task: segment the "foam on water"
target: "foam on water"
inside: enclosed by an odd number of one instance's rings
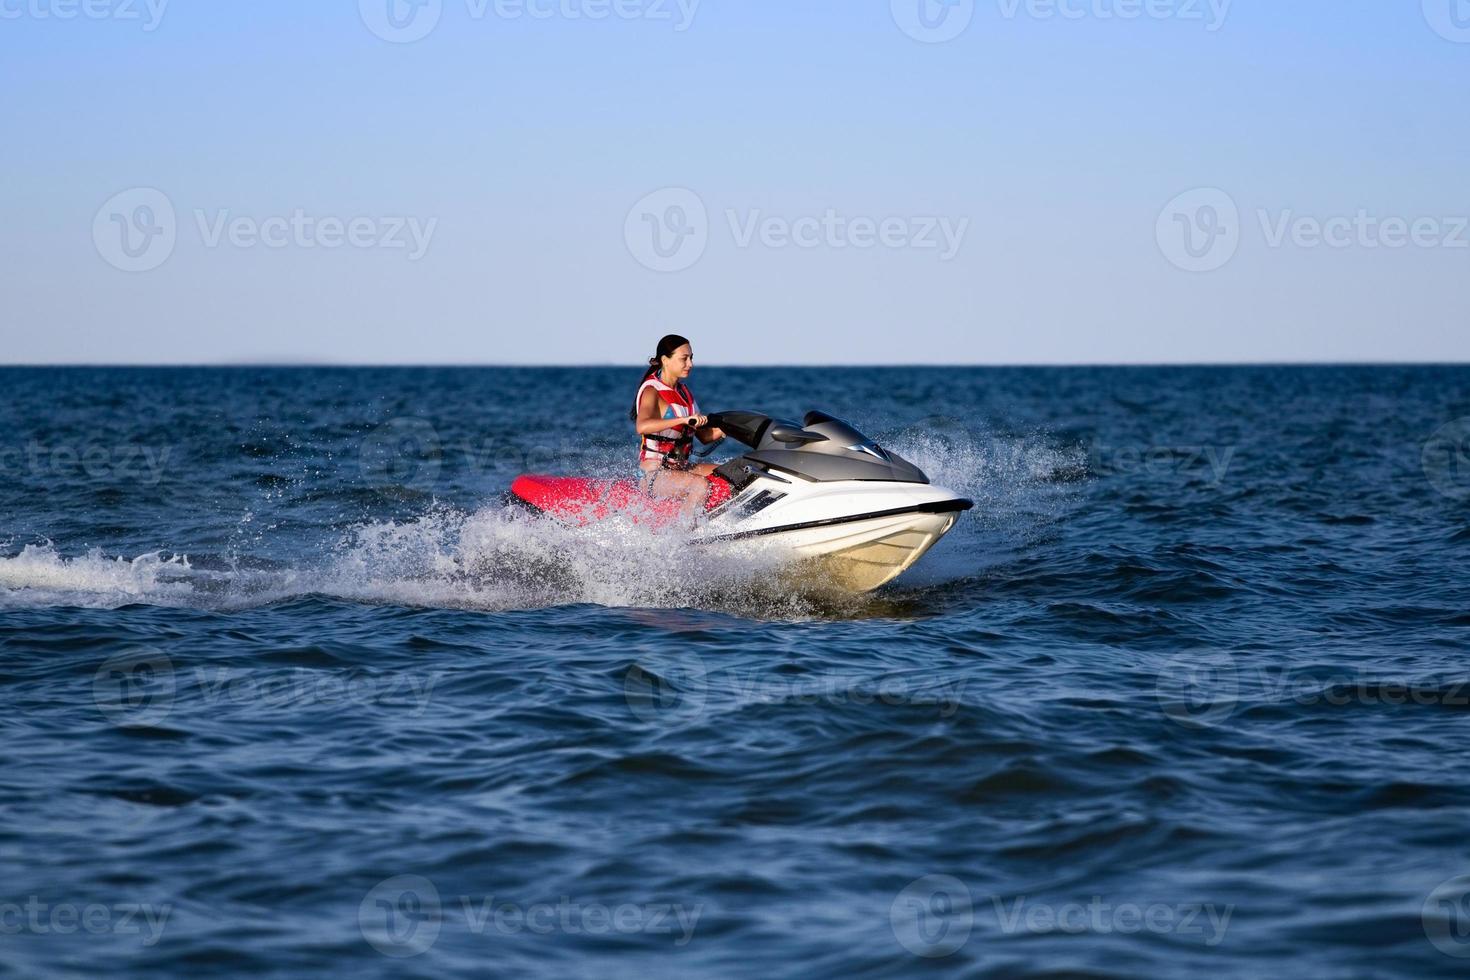
[[[763,614],[801,613],[801,601],[769,587],[781,565],[781,555],[772,547],[687,548],[680,534],[651,532],[628,522],[610,521],[593,528],[573,529],[494,506],[469,514],[440,506],[410,521],[374,521],[351,527],[321,557],[297,567],[265,568],[238,564],[205,568],[185,557],[149,553],[130,560],[96,551],[69,558],[48,545],[27,546],[18,556],[0,558],[0,604],[12,607],[70,605],[111,609],[133,603],[212,609],[243,609],[317,593],[367,603],[501,611],[583,603],[611,606],[754,608]]]
[[[194,590],[188,582],[179,580],[189,575],[191,568],[187,558],[180,556],[164,557],[163,552],[153,552],[130,559],[106,556],[99,548],[73,558],[64,557],[49,543],[26,545],[16,556],[0,558],[0,604],[25,606],[70,605],[113,607],[135,602],[147,602],[163,605],[188,604]]]
[[[617,518],[586,528],[570,528],[551,521],[532,519],[508,508],[489,507],[467,515],[443,507],[408,522],[375,522],[351,528],[335,548],[323,580],[324,590],[344,598],[425,606],[503,610],[581,603],[609,606],[685,607],[699,605],[726,606],[741,599],[763,600],[762,585],[778,571],[781,555],[771,548],[689,548],[679,532],[656,532]]]
[[[784,554],[766,540],[691,549],[677,529],[660,532],[617,518],[584,528],[571,528],[498,504],[467,511],[436,502],[414,517],[348,523],[314,553],[280,565],[263,565],[248,555],[186,557],[161,550],[130,558],[106,555],[98,549],[70,558],[47,543],[28,545],[14,557],[0,557],[0,603],[11,606],[72,605],[109,608],[134,603],[217,609],[249,608],[316,593],[365,603],[501,611],[585,603],[614,607],[701,607],[769,619],[864,612],[864,599],[839,602],[802,593],[780,579]],[[1003,547],[1005,538],[1025,535],[1058,514],[1057,474],[1079,465],[1074,453],[1046,446],[1043,439],[1007,440],[962,428],[927,424],[894,432],[884,443],[922,467],[935,483],[976,499],[976,511],[963,519],[942,548],[902,581],[912,585],[933,585],[971,574],[984,563],[983,551]]]

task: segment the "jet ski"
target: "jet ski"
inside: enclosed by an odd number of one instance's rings
[[[888,583],[917,562],[974,503],[948,490],[932,486],[920,468],[870,440],[847,422],[820,411],[807,412],[801,424],[746,410],[710,414],[708,423],[751,450],[719,466],[711,476],[704,514],[690,534],[691,545],[712,546],[728,542],[749,542],[784,548],[804,581],[841,591],[866,592]],[[618,517],[655,529],[687,529],[679,501],[654,498],[642,492],[637,481],[522,475],[511,486],[510,499],[534,512],[578,527]]]

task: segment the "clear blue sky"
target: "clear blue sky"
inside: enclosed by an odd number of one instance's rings
[[[0,0],[0,123],[8,164],[0,198],[5,362],[639,363],[664,331],[690,334],[703,363],[1063,363],[1470,359],[1470,232],[1458,227],[1470,210],[1470,1],[1450,0],[1178,0],[1059,0],[1062,6],[1001,0],[840,0],[628,0],[431,0],[421,9],[391,0],[170,0]],[[1309,222],[1336,218],[1339,248],[1319,243]],[[359,217],[358,244],[329,247]]]

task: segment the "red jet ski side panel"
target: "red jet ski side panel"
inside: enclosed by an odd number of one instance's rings
[[[637,523],[647,523],[657,529],[678,519],[681,506],[677,500],[650,497],[641,491],[636,481],[529,475],[522,475],[512,483],[511,493],[523,503],[569,524],[583,526],[617,515],[629,516]],[[706,512],[712,511],[731,497],[731,485],[720,476],[706,477],[710,487],[705,506]]]

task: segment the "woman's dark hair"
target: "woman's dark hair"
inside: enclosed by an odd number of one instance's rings
[[[692,345],[688,339],[679,335],[670,334],[665,336],[658,342],[655,355],[648,360],[648,366],[643,375],[641,381],[645,381],[657,374],[661,368],[661,360],[671,355],[682,346]],[[629,418],[637,420],[637,405],[629,414]]]

